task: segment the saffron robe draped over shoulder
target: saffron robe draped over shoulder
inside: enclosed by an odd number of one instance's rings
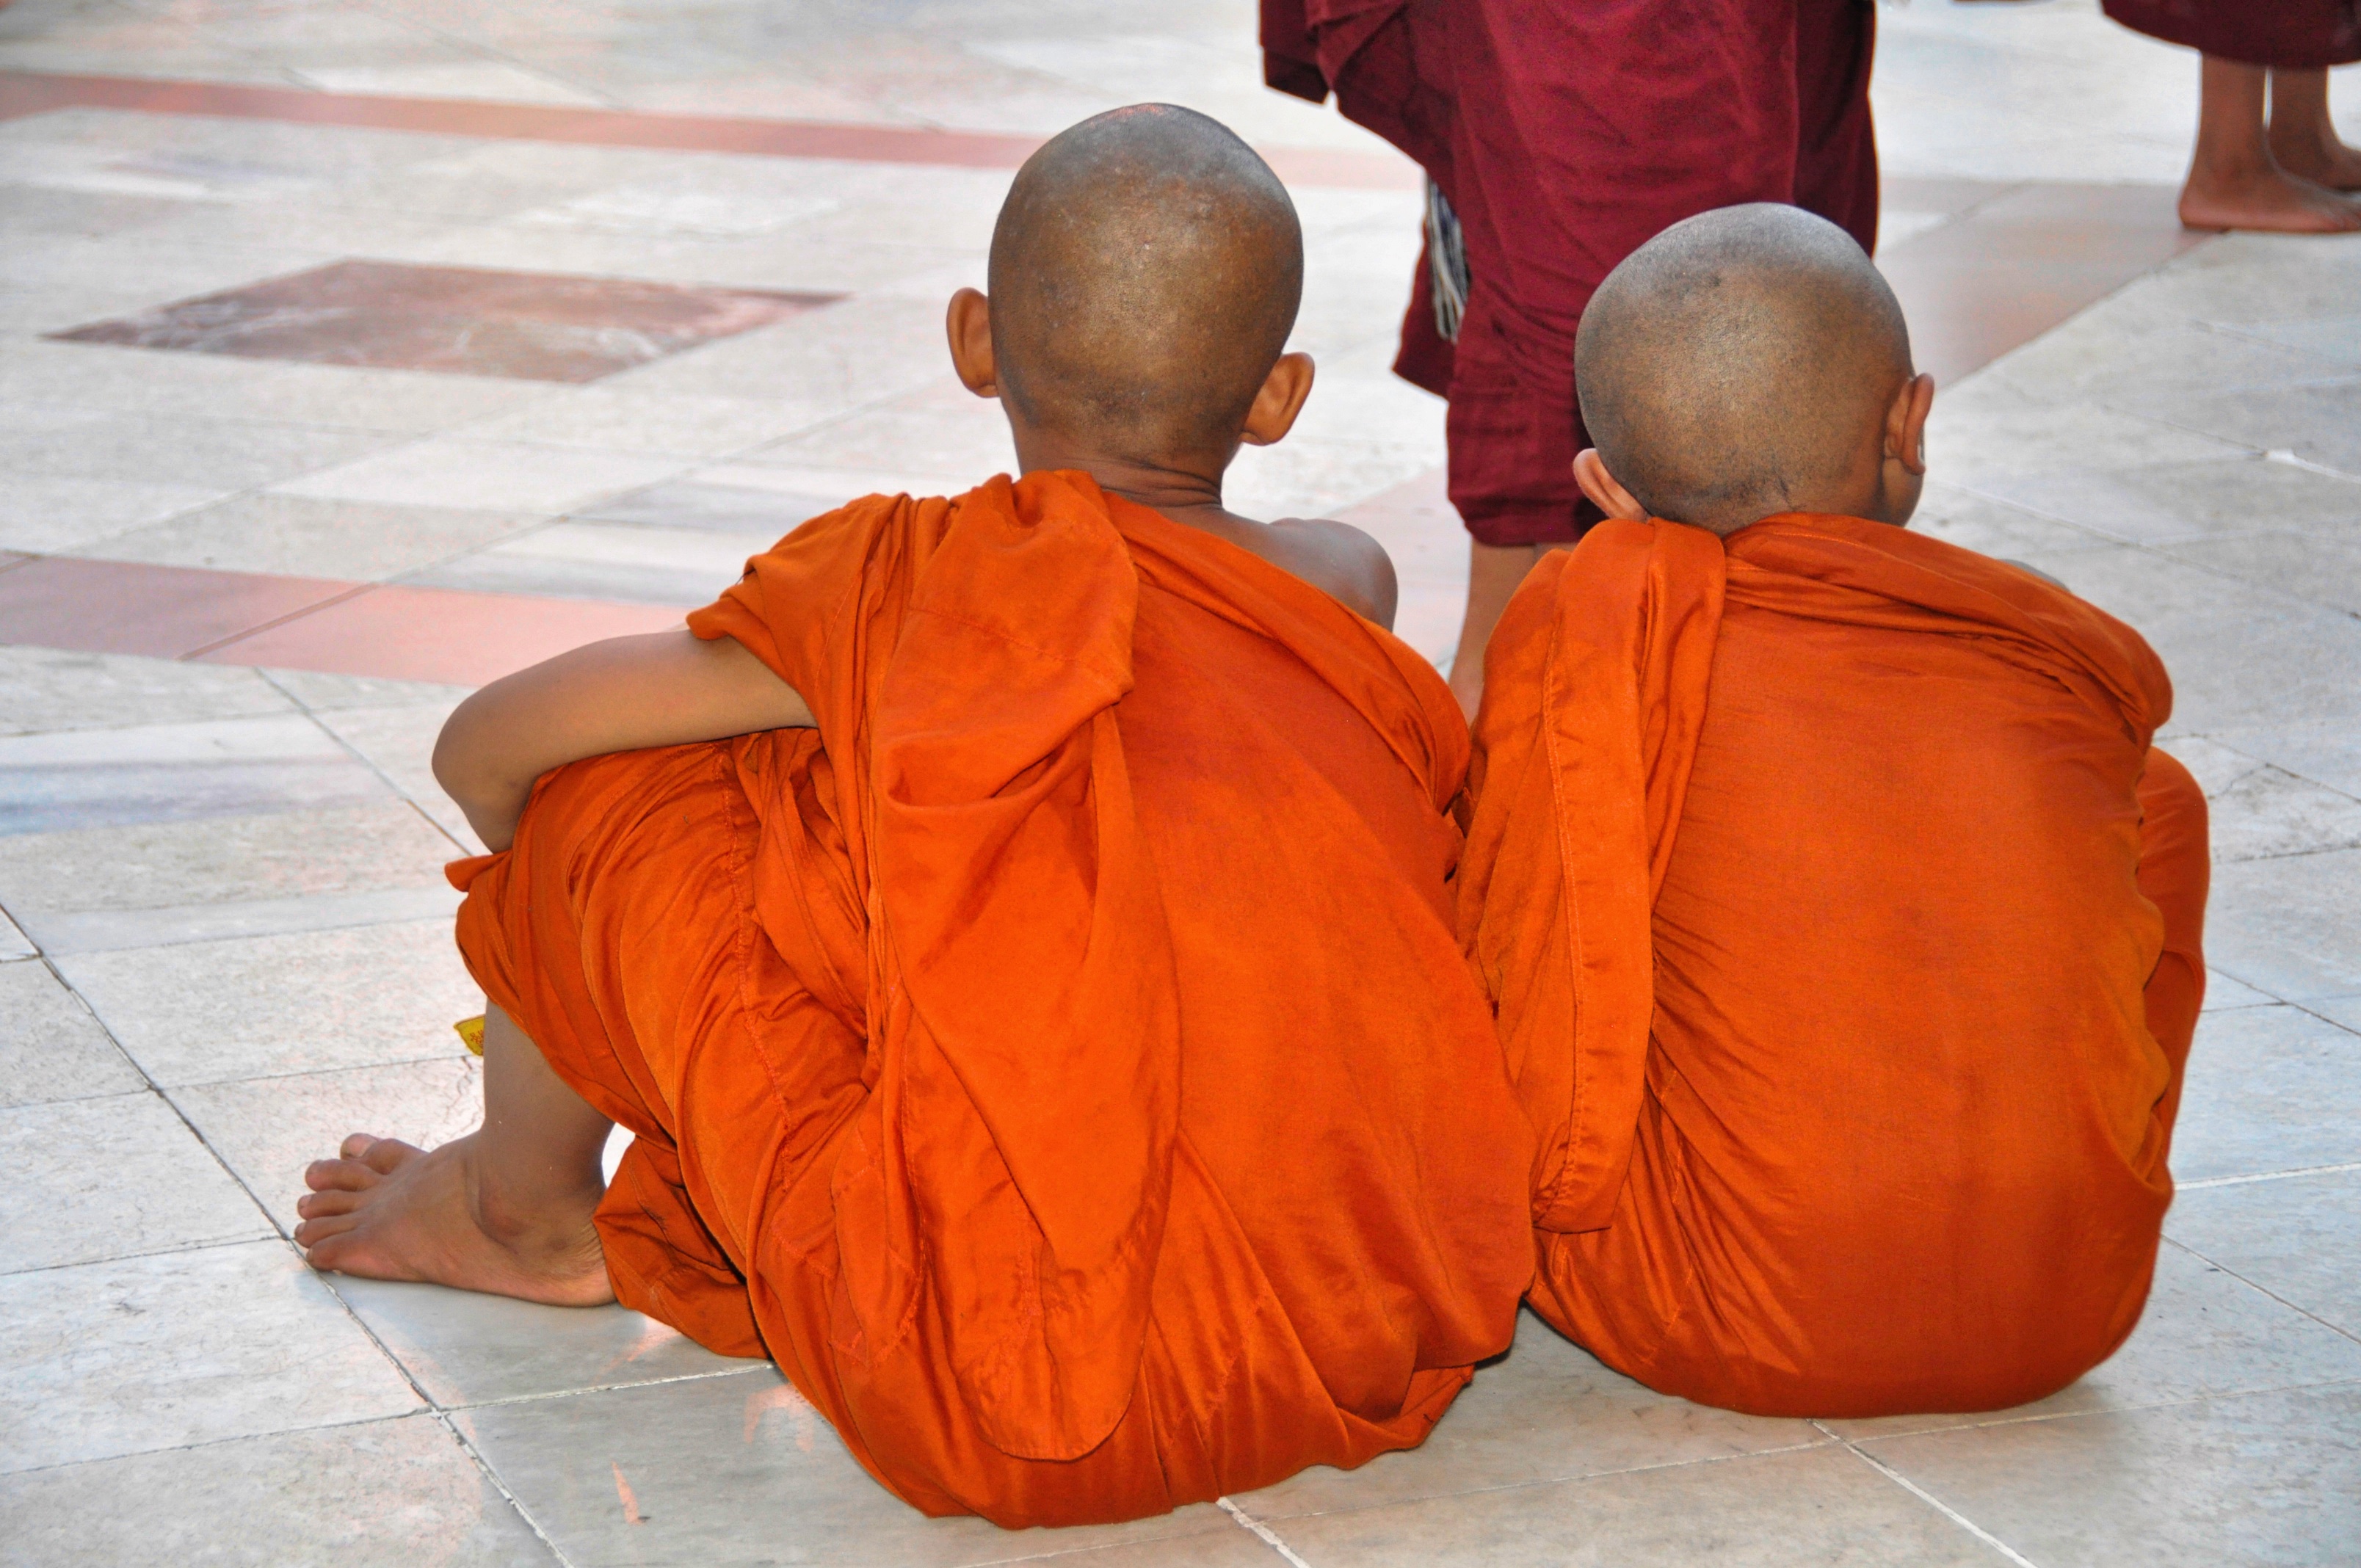
[[[1458,960],[1448,886],[1468,741],[1445,687],[1417,653],[1322,593],[1241,549],[1102,493],[1084,475],[1044,473],[949,500],[871,498],[799,528],[690,627],[738,640],[807,700],[818,727],[590,760],[539,784],[511,852],[461,864],[460,944],[474,973],[585,1098],[637,1135],[597,1217],[618,1297],[724,1354],[773,1356],[878,1480],[929,1514],[972,1511],[1010,1526],[1133,1518],[1420,1442],[1480,1360],[1506,1347],[1532,1260],[1523,1221],[1526,1138],[1481,996]]]
[[[2110,18],[2140,33],[2221,58],[2283,69],[2322,68],[2361,61],[2361,3],[2352,0],[2103,0],[2103,9]]]
[[[1836,222],[1870,250],[1878,231],[1879,181],[1868,92],[1876,28],[1872,0],[1261,0],[1261,37],[1269,84],[1320,103],[1333,89],[1341,110],[1421,163],[1460,218],[1471,288],[1455,344],[1436,334],[1422,258],[1396,370],[1448,400],[1449,497],[1477,541],[1498,545],[1572,540],[1591,510],[1570,477],[1573,457],[1590,443],[1579,415],[1574,358],[1576,327],[1593,292],[1621,259],[1673,223],[1715,208],[1753,201],[1795,203]]]
[[[2203,982],[2200,941],[2208,872],[2204,801],[2187,772],[2148,742],[2171,702],[2163,667],[2133,630],[2026,572],[1885,524],[1792,514],[1720,538],[1680,524],[1610,521],[1542,563],[1515,598],[1490,645],[1460,911],[1465,949],[1497,1003],[1504,1053],[1539,1139],[1532,1189],[1540,1270],[1530,1299],[1545,1318],[1612,1365],[1665,1392],[1764,1415],[1847,1416],[2000,1408],[2048,1395],[2114,1352],[2142,1310],[2171,1188],[2166,1154]]]

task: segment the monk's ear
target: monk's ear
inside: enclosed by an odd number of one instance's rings
[[[1923,477],[1927,470],[1923,436],[1934,398],[1935,385],[1932,376],[1922,373],[1913,377],[1897,393],[1887,415],[1883,455],[1899,463],[1914,477]]]
[[[947,330],[950,357],[959,378],[969,390],[982,398],[996,398],[999,394],[988,297],[973,288],[961,288],[950,298],[947,314]]]
[[[1574,476],[1583,493],[1610,518],[1638,521],[1648,521],[1649,512],[1609,472],[1596,448],[1584,448],[1572,464]]]
[[[1248,411],[1240,436],[1246,444],[1268,445],[1282,440],[1294,424],[1313,386],[1314,365],[1311,356],[1300,352],[1283,354],[1271,368]]]

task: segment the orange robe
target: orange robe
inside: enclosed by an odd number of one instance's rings
[[[689,625],[699,636],[737,638],[808,701],[818,728],[588,760],[542,781],[511,852],[461,865],[460,945],[477,978],[587,1100],[638,1135],[597,1217],[618,1296],[722,1354],[773,1356],[881,1483],[930,1515],[973,1511],[1007,1526],[1134,1518],[1419,1443],[1481,1359],[1506,1347],[1532,1264],[1523,1224],[1526,1138],[1481,996],[1459,963],[1448,887],[1468,741],[1445,688],[1417,653],[1317,590],[1237,547],[1107,495],[1082,475],[1041,474],[948,500],[870,498],[799,528]]]
[[[2203,984],[2199,940],[2207,882],[2204,801],[2184,768],[2148,744],[2171,699],[2162,665],[2130,629],[2024,571],[1899,529],[1850,518],[1784,515],[1722,539],[1681,524],[1609,522],[1539,566],[1491,641],[1460,911],[1464,947],[1493,997],[1510,1068],[1539,1139],[1533,1175],[1537,1310],[1610,1365],[1664,1392],[1764,1415],[1847,1416],[2000,1408],[2049,1394],[2114,1352],[2142,1310],[2169,1198],[2168,1142]]]

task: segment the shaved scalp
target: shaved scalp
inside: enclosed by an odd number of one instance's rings
[[[1730,533],[1841,481],[1882,434],[1886,411],[1912,371],[1906,330],[1897,299],[1859,246],[1838,226],[1791,206],[1752,203],[1707,213],[1667,228],[1615,268],[1588,303],[1577,334],[1576,373],[1583,420],[1607,469],[1653,515]]]
[[[989,260],[993,343],[1002,392],[1033,423],[1093,440],[1112,454],[1145,462],[1234,446],[1252,401],[1283,350],[1301,297],[1302,251],[1300,224],[1287,192],[1267,163],[1220,122],[1176,105],[1140,104],[1097,115],[1052,138],[1020,169],[996,223]]]

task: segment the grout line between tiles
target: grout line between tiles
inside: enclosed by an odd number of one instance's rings
[[[2201,1404],[2280,1393],[2300,1392],[2361,1382],[2361,1377],[2329,1378],[2182,1394],[2175,1397],[2099,1407],[2018,1413],[2015,1410],[1987,1413],[1990,1419],[1972,1419],[1947,1424],[1894,1428],[1850,1438],[1833,1433],[1839,1442],[1876,1442],[2003,1428],[2115,1417],[2177,1409]],[[1907,1417],[1880,1419],[1907,1420]]]
[[[165,1094],[258,1083],[280,1083],[293,1080],[447,1062],[462,1064],[472,1058],[458,1050],[411,1057],[404,1057],[332,1067],[304,1067],[283,1071],[269,1071],[177,1082],[160,1088]],[[150,949],[115,949],[121,951],[143,951]]]
[[[2177,1183],[2176,1191],[2187,1191],[2265,1183],[2294,1179],[2361,1170],[2361,1160],[2271,1172],[2194,1179]]]
[[[181,662],[194,662],[266,631],[275,630],[289,623],[351,601],[383,586],[374,582],[353,584],[342,592],[231,633],[178,655]]]
[[[1999,1538],[1908,1478],[1898,1470],[1816,1421],[1811,1423],[1881,1475],[1917,1498],[2021,1568],[2039,1568],[2037,1564]]]
[[[304,1433],[345,1430],[405,1420],[431,1418],[437,1413],[430,1407],[388,1415],[384,1414],[259,1431],[242,1432],[146,1449],[137,1449],[0,1472],[0,1476],[28,1475],[168,1453],[192,1453],[236,1443]]]
[[[1230,1526],[1226,1523],[1203,1530],[1183,1530],[1169,1535],[1141,1537],[1115,1548],[1101,1542],[1061,1547],[1009,1557],[990,1557],[966,1560],[957,1564],[957,1568],[1021,1568],[1025,1565],[1058,1563],[1064,1559],[1131,1548],[1161,1546],[1172,1543],[1202,1539]]]
[[[140,1075],[149,1090],[192,1135],[227,1177],[245,1193],[268,1228],[268,1236],[251,1238],[256,1241],[269,1240],[295,1253],[307,1269],[311,1266],[253,1188],[123,1043],[95,1007],[70,982],[45,953],[42,959],[54,979],[86,1008],[108,1039]],[[440,1409],[412,1372],[343,1297],[321,1279],[322,1288],[429,1410],[441,1414]]]
[[[255,667],[258,676],[296,706],[297,709],[334,743],[359,762],[465,858],[472,851],[420,802],[405,791],[394,778],[373,759],[354,745],[292,691],[281,684],[268,668]]]
[[[2347,1339],[2361,1343],[2361,1332],[2356,1332],[2328,1320],[2271,1289],[2248,1276],[2168,1234],[2161,1238],[2164,1243],[2170,1245],[2224,1274],[2238,1280],[2299,1314]]]
[[[104,1266],[121,1263],[246,1245],[285,1241],[284,1234],[266,1218],[266,1228],[246,1235],[227,1236],[105,1255],[101,1257],[82,1258],[0,1271],[0,1281],[67,1269]],[[139,1092],[132,1090],[125,1097]]]
[[[1310,1564],[1293,1550],[1273,1529],[1241,1508],[1225,1495],[1216,1497],[1215,1503],[1233,1521],[1262,1541],[1293,1568],[1311,1568]]]
[[[54,980],[81,1003],[110,1042],[139,1075],[146,1087],[191,1134],[233,1183],[248,1198],[267,1228],[269,1237],[291,1245],[252,1186],[242,1178],[222,1152],[157,1080],[116,1034],[99,1010],[58,968],[53,959],[44,949],[39,957]],[[194,1247],[163,1249],[167,1251],[190,1251]]]
[[[447,1410],[431,1407],[433,1417],[453,1439],[458,1447],[514,1511],[529,1530],[543,1543],[564,1568],[575,1568],[572,1560],[507,1484],[489,1460],[457,1427]]]
[[[456,1404],[434,1403],[434,1409],[445,1413],[456,1414],[544,1402],[586,1395],[634,1390],[695,1381],[708,1381],[754,1375],[765,1370],[777,1371],[775,1364],[765,1359],[750,1365],[708,1371],[680,1374],[638,1381],[592,1385]]]
[[[1448,1497],[1478,1497],[1541,1487],[1580,1485],[1611,1478],[1698,1466],[1739,1463],[1770,1456],[1806,1452],[1828,1446],[1827,1439],[1742,1452],[1589,1471],[1384,1498],[1279,1516],[1281,1519],[1312,1519],[1373,1511]]]

